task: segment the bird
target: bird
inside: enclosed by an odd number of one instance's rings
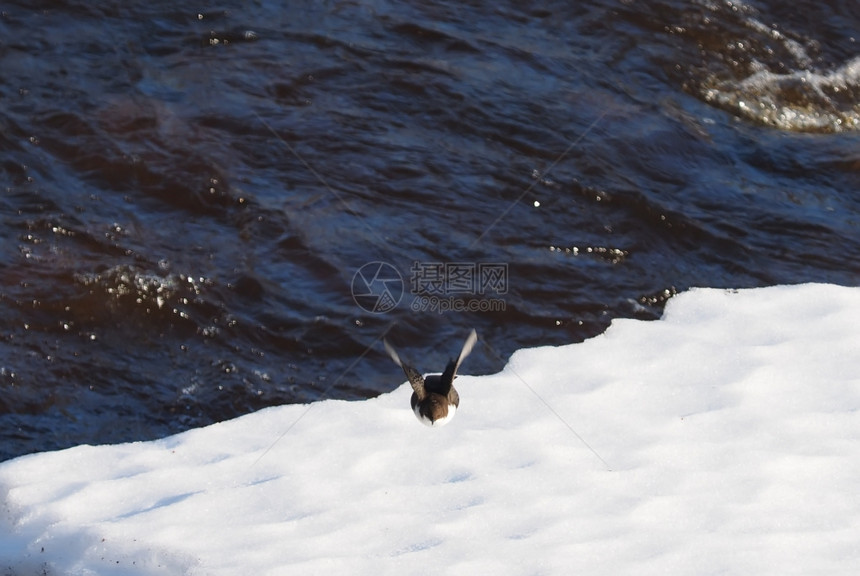
[[[477,332],[473,329],[467,338],[457,358],[450,360],[442,374],[430,374],[425,377],[412,366],[401,361],[397,353],[388,341],[383,339],[384,347],[396,364],[402,368],[408,379],[413,390],[410,402],[412,409],[419,421],[428,426],[433,427],[442,426],[450,422],[459,406],[459,395],[453,384],[458,369],[463,360],[468,356],[477,340]]]

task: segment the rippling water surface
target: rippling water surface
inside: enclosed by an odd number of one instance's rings
[[[224,2],[195,10],[167,2],[13,2],[0,8],[0,440],[0,458],[76,444],[153,438],[275,404],[333,398],[360,399],[393,389],[405,379],[377,342],[386,329],[404,356],[424,371],[440,370],[473,325],[484,341],[463,367],[466,373],[496,372],[513,349],[578,341],[601,332],[613,317],[657,318],[667,297],[691,286],[744,287],[812,281],[857,285],[860,277],[860,9],[856,2],[699,1],[457,2]],[[452,274],[491,265],[504,272],[503,283],[465,288]],[[368,312],[367,297],[352,298],[362,280],[370,298],[388,294],[399,302]],[[440,313],[427,302],[473,309]],[[442,287],[423,300],[414,291]],[[384,269],[389,276],[355,275]]]

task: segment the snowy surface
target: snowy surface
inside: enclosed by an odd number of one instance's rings
[[[580,344],[518,351],[499,375],[457,378],[461,402],[456,418],[443,429],[430,429],[418,423],[409,407],[409,385],[373,400],[280,407],[154,442],[72,449],[28,456],[0,464],[0,573],[6,575],[263,574],[610,574],[856,574],[860,566],[860,289],[823,285],[802,285],[731,292],[701,288],[674,297],[661,321],[616,320],[605,334]]]

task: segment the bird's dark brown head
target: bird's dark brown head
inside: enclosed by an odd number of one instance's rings
[[[432,422],[445,418],[448,414],[448,403],[447,398],[433,394],[428,397],[422,404],[421,409],[422,414]]]

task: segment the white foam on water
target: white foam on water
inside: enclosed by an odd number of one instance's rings
[[[725,75],[718,74],[697,83],[702,98],[745,119],[784,130],[807,132],[836,132],[860,130],[860,102],[856,96],[860,91],[860,56],[823,70],[817,68],[807,46],[778,29],[776,24],[766,24],[759,19],[757,10],[748,4],[737,0],[716,3],[707,2],[703,5],[715,12],[728,9],[737,14],[741,24],[752,38],[739,37],[734,43],[736,48],[744,52],[759,39],[783,48],[786,61],[780,61],[780,72],[759,60],[768,58],[771,54],[748,52],[751,75],[739,79],[727,70]]]
[[[759,70],[745,80],[724,82],[715,87],[707,89],[704,94],[705,100],[729,109],[746,118],[784,130],[837,132],[860,129],[860,103],[842,105],[834,99],[835,95],[860,93],[860,56],[829,72],[815,72],[808,70],[800,70],[785,74],[777,74],[767,70]]]

